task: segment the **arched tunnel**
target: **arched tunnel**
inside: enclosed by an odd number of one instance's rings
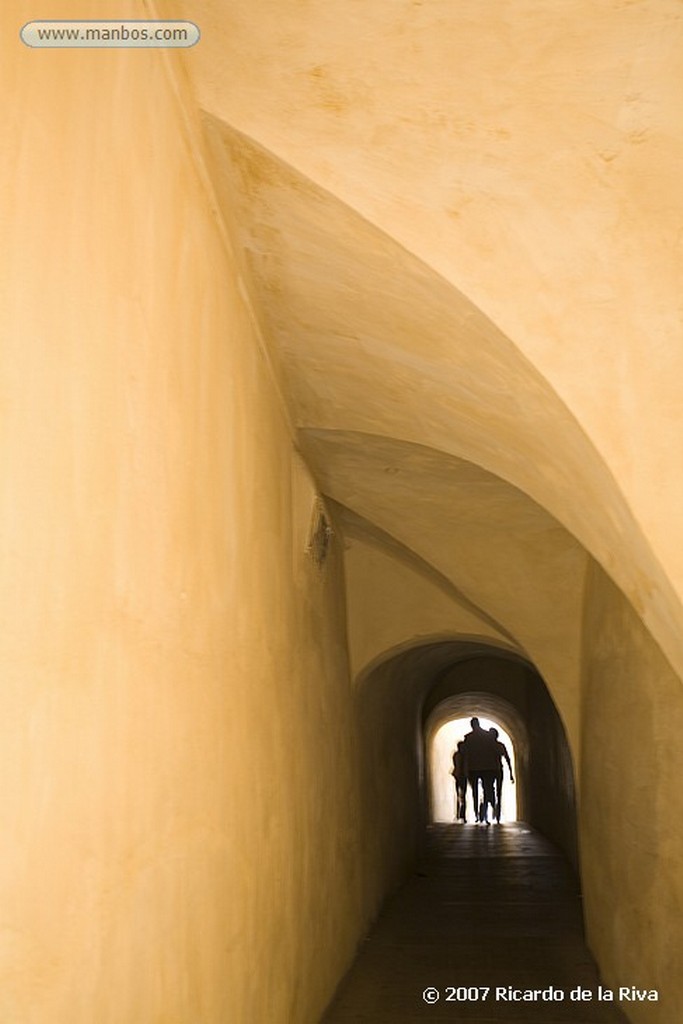
[[[401,719],[392,716],[392,728],[403,737],[404,773],[396,779],[396,801],[408,807],[419,806],[422,827],[431,821],[430,804],[429,753],[435,732],[448,720],[478,715],[498,721],[515,743],[518,781],[518,815],[557,844],[578,872],[576,792],[574,768],[566,732],[548,689],[537,671],[525,659],[490,645],[468,641],[439,641],[417,645],[387,658],[366,673],[360,684],[370,700],[401,706]],[[401,793],[401,780],[408,785]]]
[[[681,263],[683,6],[676,0],[458,0],[125,0],[116,18],[190,22],[196,45],[142,46],[89,44],[103,28],[100,2],[73,0],[66,27],[60,0],[44,0],[39,17],[57,19],[33,47],[22,33],[25,3],[7,0],[2,38],[3,95],[0,284],[2,435],[0,487],[0,754],[3,848],[0,854],[0,1022],[10,1024],[315,1024],[325,1018],[381,1021],[499,1019],[553,1020],[548,1003],[519,1006],[495,991],[564,989],[559,1019],[673,1024],[683,1004],[683,543]],[[461,824],[433,811],[430,750],[443,723],[480,716],[504,730],[515,755],[516,821]],[[356,976],[364,1003],[343,1003]]]
[[[491,648],[472,651],[456,643],[443,645],[445,649],[432,651],[435,672],[424,695],[421,715],[424,750],[422,765],[427,767],[429,746],[437,729],[447,720],[475,715],[495,720],[504,728],[514,745],[518,788],[518,817],[536,828],[559,846],[578,871],[576,792],[573,762],[565,730],[545,683],[533,667],[523,660]],[[423,768],[423,799],[427,808],[425,820],[429,820],[429,781]],[[447,656],[449,660],[445,668],[437,669],[438,663]]]
[[[462,639],[418,643],[379,659],[358,680],[363,721],[374,723],[368,734],[369,760],[363,764],[364,789],[370,802],[366,810],[377,826],[374,842],[392,805],[393,815],[386,856],[392,848],[397,881],[322,1021],[326,1024],[344,1024],[356,1019],[417,1021],[429,1019],[420,1004],[420,984],[430,979],[421,994],[428,1006],[442,999],[466,1004],[468,1020],[519,1020],[519,1001],[529,1000],[523,1020],[545,1022],[554,1015],[546,1001],[563,1002],[562,1019],[623,1024],[629,1020],[620,1001],[627,988],[619,987],[619,1006],[605,986],[585,942],[575,771],[567,733],[547,686],[534,666],[517,654],[485,642]],[[446,779],[434,779],[434,772],[446,773],[450,759],[432,757],[436,737],[445,726],[472,717],[503,729],[513,757],[517,801],[514,819],[487,832],[493,821],[460,822],[451,814],[437,816],[432,799]],[[392,721],[380,746],[376,712]],[[586,1018],[584,1000],[604,1002]],[[659,993],[649,989],[646,997],[653,1001]]]

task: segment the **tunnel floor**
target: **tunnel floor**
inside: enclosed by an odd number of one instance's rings
[[[585,944],[580,892],[576,877],[561,853],[530,826],[519,823],[490,826],[437,824],[429,827],[424,854],[413,878],[388,901],[321,1024],[383,1024],[389,1022],[519,1021],[552,1024],[580,1022],[587,1024],[624,1024],[628,1019],[619,1011],[618,990],[612,1003],[600,1000],[600,981],[594,961]],[[562,1000],[516,1000],[509,989],[525,994],[551,989],[562,994]],[[573,1001],[570,994],[579,987],[591,995],[590,1001]],[[439,1000],[428,1004],[422,995],[428,988],[427,998]]]

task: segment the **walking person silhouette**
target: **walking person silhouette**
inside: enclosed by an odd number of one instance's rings
[[[468,780],[473,796],[475,812],[475,820],[483,824],[490,825],[488,818],[488,806],[495,810],[495,779],[499,761],[499,754],[494,737],[482,728],[478,717],[474,717],[470,720],[471,730],[464,738],[463,745]],[[482,791],[481,800],[479,796],[479,787],[480,783]]]
[[[500,824],[501,814],[501,805],[503,778],[503,759],[507,762],[510,778],[510,782],[514,783],[511,761],[507,749],[502,741],[498,740],[499,733],[497,729],[493,727],[488,730],[495,743],[495,747],[497,754],[497,764],[494,782],[495,796],[495,801],[493,808],[496,822]]]
[[[454,778],[456,794],[456,820],[466,823],[466,805],[467,773],[465,757],[463,747],[465,741],[459,741],[456,749],[453,753],[453,768],[451,773]]]

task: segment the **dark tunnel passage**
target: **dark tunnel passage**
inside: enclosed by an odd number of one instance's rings
[[[376,760],[362,764],[363,777],[374,781],[365,796],[377,816],[390,801],[405,836],[412,830],[417,848],[432,817],[430,805],[429,745],[437,729],[450,719],[480,715],[500,723],[514,743],[517,762],[517,818],[532,825],[561,849],[574,868],[578,870],[576,803],[573,761],[564,727],[545,682],[530,663],[513,653],[476,640],[430,642],[403,650],[369,668],[357,682],[357,699],[362,705],[361,721],[372,722],[379,709],[390,722],[391,745],[379,749],[371,742],[365,743],[366,756]],[[396,851],[396,872],[406,868],[411,852],[403,850],[403,857]],[[382,776],[390,779],[390,789],[380,788]]]
[[[619,1006],[593,1002],[588,1009],[571,994],[583,985],[583,992],[597,993],[602,985],[597,966],[586,944],[577,851],[577,827],[573,765],[565,730],[544,681],[530,664],[516,656],[479,643],[438,642],[398,653],[365,675],[363,700],[389,703],[396,716],[396,748],[406,750],[412,720],[417,770],[412,790],[418,805],[415,859],[407,875],[390,895],[323,1019],[325,1023],[455,1020],[463,1012],[469,1020],[538,1022],[544,1024],[557,1020],[596,1024],[616,1024],[627,1021]],[[515,750],[519,820],[486,827],[435,820],[430,802],[430,746],[443,724],[475,715],[496,722],[506,732]],[[414,809],[405,776],[401,778],[403,800]],[[533,1002],[518,1004],[524,993],[533,993]]]
[[[519,659],[483,651],[474,655],[466,653],[438,673],[425,696],[422,710],[423,820],[430,821],[428,756],[430,743],[439,727],[449,720],[477,715],[499,722],[510,736],[515,748],[517,779],[518,819],[529,823],[559,847],[578,872],[576,807],[573,765],[565,730],[545,683],[531,665]]]

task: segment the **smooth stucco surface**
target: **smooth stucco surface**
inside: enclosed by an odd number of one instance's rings
[[[1,734],[3,852],[0,858],[0,1017],[5,1024],[120,1024],[124,1022],[222,1023],[317,1020],[386,886],[410,859],[411,809],[370,808],[380,834],[403,840],[364,852],[359,768],[365,749],[392,722],[350,702],[339,536],[322,568],[306,551],[316,487],[298,452],[207,184],[198,124],[172,64],[160,53],[31,51],[6,38],[6,57],[16,99],[4,135],[2,349],[3,428],[0,542],[3,552]],[[101,5],[82,4],[71,14],[101,16]],[[145,16],[141,5],[123,4],[117,15]],[[47,4],[40,16],[63,16],[63,7]],[[361,713],[368,738],[354,725]]]
[[[633,1020],[666,1024],[677,1017],[683,996],[683,980],[678,966],[682,944],[683,888],[680,851],[683,840],[683,815],[680,780],[680,738],[683,727],[683,694],[680,682],[623,596],[595,565],[587,586],[582,767],[582,799],[580,820],[588,934],[608,984],[636,986],[660,991],[660,1002],[629,1010]]]
[[[242,221],[264,321],[292,374],[296,420],[304,426],[364,430],[401,436],[473,460],[530,494],[575,534],[633,602],[680,673],[683,669],[683,570],[675,510],[681,505],[679,382],[683,373],[680,318],[680,241],[683,219],[678,182],[683,142],[680,116],[683,16],[676,0],[543,2],[507,0],[492,11],[475,0],[330,5],[322,0],[286,7],[274,0],[239,0],[230,6],[181,0],[163,7],[199,16],[206,30],[205,46],[186,55],[186,66],[209,127],[217,181],[251,212]]]
[[[680,284],[682,7],[673,1],[503,0],[495,15],[480,0],[294,4],[270,0],[80,3],[70,6],[69,18],[187,16],[201,25],[202,43],[188,53],[30,50],[17,41],[26,5],[12,5],[3,46],[2,238],[0,546],[5,559],[1,585],[0,802],[7,841],[0,859],[0,1017],[4,1024],[286,1024],[317,1021],[382,900],[409,872],[417,844],[425,703],[464,653],[500,652],[536,666],[547,714],[518,703],[526,722],[553,720],[553,793],[567,809],[577,793],[579,854],[589,940],[608,983],[661,989],[661,1003],[629,1008],[636,1024],[671,1024],[683,996],[672,959],[681,946],[681,829],[677,812],[683,663]],[[319,567],[310,552],[311,524],[324,507],[332,530],[329,556]],[[569,851],[574,835],[568,812],[551,826]],[[32,16],[64,18],[63,5],[49,0]]]

